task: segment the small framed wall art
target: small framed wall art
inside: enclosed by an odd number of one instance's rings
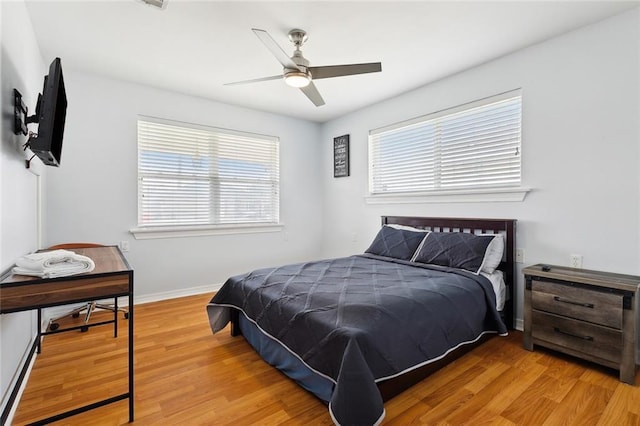
[[[350,175],[349,156],[349,134],[334,138],[334,177],[345,177]]]

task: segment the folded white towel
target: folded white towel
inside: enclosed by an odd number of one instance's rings
[[[16,266],[11,270],[15,274],[37,276],[44,278],[54,278],[90,272],[96,267],[93,260],[88,257],[80,255],[68,250],[54,250],[50,251],[34,253],[22,257],[16,261]]]
[[[23,256],[16,261],[16,266],[26,269],[37,270],[41,270],[54,264],[68,260],[72,260],[76,253],[66,250],[54,250],[50,251],[46,251],[33,253]]]

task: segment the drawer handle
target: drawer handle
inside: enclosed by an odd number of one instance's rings
[[[560,302],[569,304],[576,305],[588,308],[594,308],[594,304],[588,303],[578,302],[571,300],[563,299],[558,296],[554,296],[554,300]]]
[[[588,341],[592,341],[595,339],[591,336],[584,336],[571,333],[567,332],[562,330],[557,327],[554,327],[554,331],[557,333],[566,335],[584,340]]]

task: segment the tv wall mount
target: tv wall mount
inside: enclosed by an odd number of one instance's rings
[[[28,117],[28,108],[23,102],[21,93],[17,89],[13,88],[14,98],[14,134],[17,135],[29,136],[28,140],[23,146],[23,151],[30,147],[30,143],[33,138],[37,137],[37,133],[32,132],[28,130],[27,125],[31,123],[36,123],[39,121],[37,107],[36,110],[36,114]],[[30,163],[36,155],[35,153],[30,159],[25,160],[26,168],[30,168]],[[38,106],[41,104],[38,101]]]

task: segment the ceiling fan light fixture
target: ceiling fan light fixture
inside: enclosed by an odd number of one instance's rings
[[[309,85],[311,81],[311,77],[309,74],[299,71],[293,71],[287,73],[284,78],[286,84],[292,87],[299,88],[305,87]]]

